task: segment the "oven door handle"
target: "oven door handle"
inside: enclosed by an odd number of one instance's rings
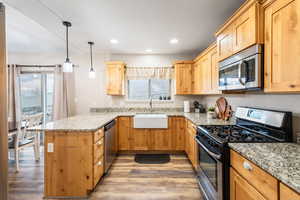
[[[195,137],[196,142],[211,156],[216,159],[220,160],[221,159],[221,155],[219,154],[215,154],[217,153],[212,152],[205,146],[196,138]]]
[[[246,81],[244,82],[243,83],[242,77],[241,73],[242,75],[242,67],[243,65],[247,65],[247,63],[244,59],[239,65],[238,79],[240,83],[244,86],[245,86],[247,81],[247,75],[248,76],[246,73]],[[246,68],[246,72],[247,74],[247,70]]]

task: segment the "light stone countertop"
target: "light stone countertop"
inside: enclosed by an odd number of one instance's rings
[[[45,125],[29,128],[30,131],[73,131],[80,132],[95,131],[102,127],[117,117],[122,116],[133,116],[138,112],[103,112],[101,113],[92,113],[85,115],[80,115],[52,122],[50,122]],[[162,112],[170,116],[180,116],[185,117],[191,121],[196,125],[231,125],[235,124],[234,118],[229,121],[225,121],[217,119],[208,119],[206,114],[195,113],[173,112]]]
[[[229,143],[230,148],[234,150],[239,153],[247,159],[251,161],[273,176],[299,193],[300,193],[300,145],[295,143]]]

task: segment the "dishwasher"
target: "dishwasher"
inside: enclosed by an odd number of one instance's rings
[[[115,119],[104,126],[104,138],[105,142],[104,151],[104,161],[105,173],[107,173],[113,162],[116,157],[117,153],[117,146],[116,141],[117,137],[116,132],[116,124]]]

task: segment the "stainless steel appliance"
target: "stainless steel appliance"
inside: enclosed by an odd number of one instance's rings
[[[262,45],[255,45],[243,50],[243,51],[232,56],[219,63],[219,90],[242,90],[259,89],[263,87],[263,49]]]
[[[198,161],[198,170],[197,168],[199,186],[206,199],[211,200],[225,200],[229,199],[229,175],[230,157],[228,143],[232,143],[237,142],[241,143],[262,142],[288,142],[292,141],[292,113],[261,109],[244,107],[238,107],[235,115],[237,119],[236,125],[228,126],[216,126],[212,125],[204,126],[199,126],[197,129],[197,135],[195,139],[198,144],[199,154]]]
[[[105,142],[104,151],[104,161],[105,173],[107,173],[115,158],[117,154],[116,134],[116,130],[115,126],[116,124],[115,120],[114,120],[105,125],[104,128],[104,138]]]

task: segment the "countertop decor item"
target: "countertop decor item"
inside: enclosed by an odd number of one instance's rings
[[[219,119],[226,120],[226,121],[230,119],[232,115],[232,109],[231,107],[228,103],[226,99],[227,98],[221,97],[216,101],[217,111],[217,116]]]
[[[214,119],[215,117],[215,107],[209,107],[207,113],[207,118],[210,119]]]
[[[190,111],[190,102],[188,101],[184,101],[184,111],[185,113],[189,113]]]

